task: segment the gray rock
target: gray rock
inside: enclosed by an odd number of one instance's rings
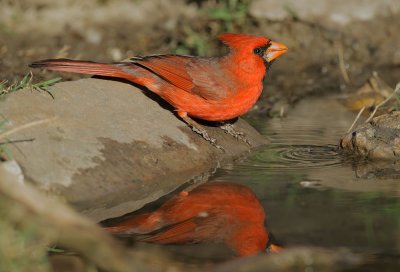
[[[392,112],[392,113],[379,116],[374,118],[368,123],[360,126],[356,129],[342,137],[340,141],[340,147],[345,150],[360,156],[370,159],[399,160],[400,156],[400,112]]]
[[[116,81],[90,78],[77,81],[60,83],[53,87],[54,100],[45,92],[22,90],[11,95],[4,101],[0,103],[1,112],[9,121],[6,131],[15,130],[13,134],[7,136],[8,140],[33,139],[35,140],[7,146],[22,168],[26,179],[36,184],[41,188],[61,196],[82,212],[97,220],[118,216],[141,207],[148,202],[153,201],[178,187],[192,178],[205,172],[228,159],[250,150],[248,145],[235,139],[216,127],[207,127],[208,132],[226,149],[225,153],[214,147],[197,135],[175,115],[169,106],[159,98],[144,92],[129,84]],[[235,126],[244,132],[254,147],[266,142],[253,128],[244,121],[239,119]]]

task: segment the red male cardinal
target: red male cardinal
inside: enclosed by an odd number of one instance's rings
[[[127,61],[109,64],[63,59],[49,59],[32,63],[30,67],[70,72],[123,78],[145,87],[158,95],[174,107],[180,117],[196,131],[209,141],[215,144],[215,140],[209,137],[206,131],[200,127],[191,117],[209,121],[223,121],[239,117],[248,111],[255,103],[261,94],[263,87],[262,81],[271,62],[287,51],[287,47],[264,37],[242,34],[223,34],[218,37],[230,48],[230,52],[225,56],[214,58],[206,58],[178,55],[154,55],[142,57],[135,57]]]
[[[252,255],[266,250],[270,235],[264,226],[265,214],[263,208],[253,192],[243,185],[221,182],[202,184],[189,192],[184,191],[164,203],[161,207],[154,211],[133,216],[120,222],[113,226],[105,228],[109,233],[135,236],[139,234],[149,234],[146,238],[141,239],[141,241],[160,244],[181,244],[207,242],[223,242],[239,256]],[[279,247],[271,247],[271,251],[278,251]]]

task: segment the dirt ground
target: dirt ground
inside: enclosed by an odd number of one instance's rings
[[[224,49],[216,38],[218,34],[229,31],[265,35],[288,46],[290,51],[274,64],[266,80],[266,91],[252,113],[264,114],[269,113],[274,106],[294,102],[306,95],[330,92],[348,92],[356,89],[375,71],[392,86],[399,80],[400,55],[398,51],[400,20],[395,14],[366,21],[355,21],[345,25],[327,24],[316,19],[306,20],[296,17],[295,13],[281,21],[252,17],[248,11],[252,1],[159,1],[101,0],[78,1],[72,0],[34,0],[32,1],[2,1],[0,11],[0,80],[11,82],[19,80],[29,71],[28,64],[34,60],[61,57],[109,62],[121,60],[131,56],[161,53],[178,53],[213,56],[224,53]],[[53,72],[35,71],[35,80],[56,77]],[[351,80],[346,82],[339,64],[340,58]],[[77,79],[83,76],[63,73],[63,80]]]

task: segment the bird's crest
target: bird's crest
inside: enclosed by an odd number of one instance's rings
[[[222,42],[230,47],[230,48],[235,49],[249,46],[252,47],[262,46],[267,44],[267,43],[271,40],[266,37],[243,34],[226,33],[219,35],[219,38]]]

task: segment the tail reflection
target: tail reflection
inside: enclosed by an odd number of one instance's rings
[[[246,187],[238,184],[223,182],[216,182],[201,185],[189,192],[183,191],[165,202],[161,207],[154,211],[135,215],[116,224],[105,228],[109,233],[134,236],[139,235],[146,235],[141,241],[160,244],[182,244],[208,242],[215,242],[224,243],[229,247],[239,256],[246,256],[265,251],[268,244],[269,234],[264,225],[265,215],[264,209],[254,193]],[[275,247],[269,247],[271,252],[276,251]]]

